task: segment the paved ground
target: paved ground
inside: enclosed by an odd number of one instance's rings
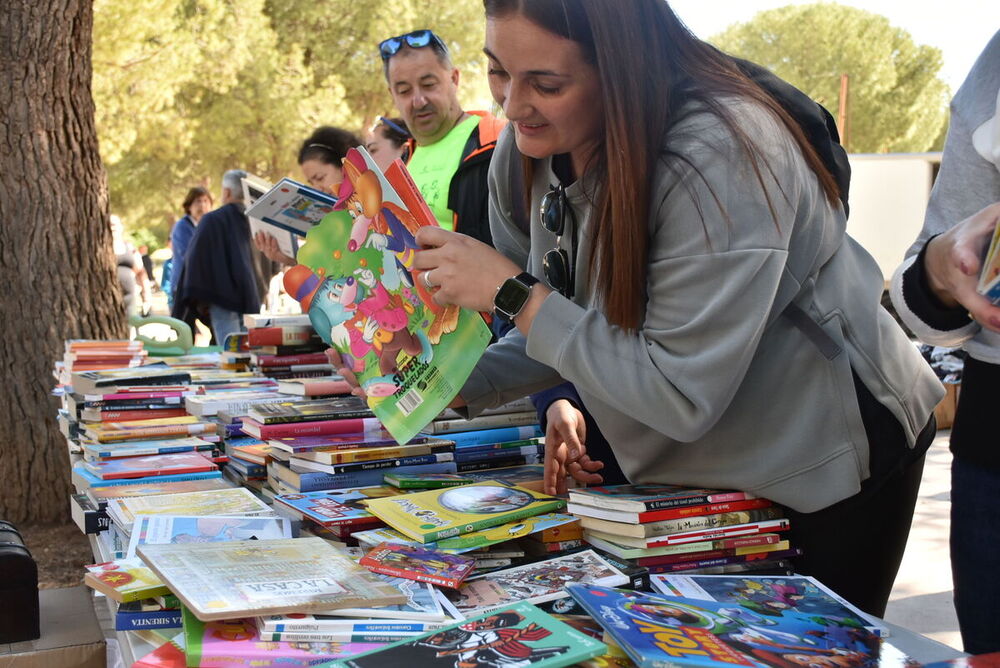
[[[941,431],[929,451],[906,552],[892,593],[885,617],[889,621],[922,634],[957,649],[961,650],[961,642],[952,601],[952,587],[948,544],[950,501],[950,474],[951,456],[947,446],[949,431]]]

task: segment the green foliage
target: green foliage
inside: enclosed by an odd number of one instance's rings
[[[941,50],[916,44],[906,31],[893,27],[884,16],[830,2],[785,7],[759,13],[746,23],[734,25],[709,41],[726,52],[762,64],[824,105],[836,118],[839,105],[841,74],[849,76],[847,137],[846,146],[850,152],[869,153],[898,152],[920,152],[932,150],[945,124],[950,90],[938,76],[942,63]]]
[[[296,157],[301,141],[318,125],[336,125],[360,133],[379,114],[395,114],[383,75],[376,45],[386,37],[429,26],[450,43],[455,63],[463,72],[462,101],[469,108],[481,108],[489,96],[482,53],[484,22],[480,0],[456,0],[446,3],[415,0],[94,0],[93,87],[102,158],[108,171],[111,211],[121,215],[130,234],[152,240],[151,249],[165,245],[171,224],[182,212],[180,204],[187,190],[196,184],[208,187],[218,198],[220,177],[226,169],[241,168],[272,180],[297,173]]]

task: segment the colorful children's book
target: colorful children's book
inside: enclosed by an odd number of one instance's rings
[[[383,480],[388,484],[401,489],[434,489],[459,486],[475,482],[472,478],[459,474],[408,474],[393,472],[384,474]]]
[[[86,566],[87,570],[84,580],[85,584],[119,602],[130,602],[170,593],[170,589],[141,559],[124,559],[115,561]]]
[[[135,557],[138,546],[148,544],[159,544],[292,538],[291,520],[284,518],[254,518],[227,516],[139,515],[134,523],[126,557]]]
[[[246,212],[247,216],[296,235],[303,237],[328,214],[332,211],[337,201],[335,197],[288,178],[284,178],[255,200]]]
[[[430,542],[515,521],[543,513],[559,510],[564,506],[564,500],[498,481],[488,481],[457,487],[413,493],[397,497],[372,500],[368,506],[369,511],[397,530],[421,542]]]
[[[344,161],[344,179],[339,190],[336,210],[310,231],[297,260],[302,263],[285,271],[285,290],[300,302],[320,337],[343,355],[355,372],[375,414],[400,443],[407,442],[437,416],[461,388],[490,340],[490,332],[480,313],[435,303],[432,293],[412,268],[412,256],[418,248],[413,235],[421,226],[437,224],[401,162],[395,162],[384,175],[362,148],[349,151]]]
[[[468,616],[495,609],[514,602],[523,601],[538,603],[567,597],[566,585],[573,582],[611,586],[622,585],[629,581],[629,577],[592,550],[584,550],[525,565],[496,571],[469,579],[458,589],[445,591],[446,596],[461,614]]]
[[[862,627],[879,636],[886,637],[890,635],[888,627],[860,610],[811,576],[753,576],[659,574],[651,576],[652,587],[665,595],[715,601],[734,604],[768,618],[780,618],[790,611],[828,620],[833,624],[844,626]]]
[[[115,523],[130,532],[137,515],[221,516],[272,517],[275,511],[244,487],[228,487],[226,489],[122,498],[108,500],[108,512]]]
[[[362,605],[377,606],[403,603],[407,599],[398,590],[356,564],[320,538],[310,538],[156,545],[141,545],[137,553],[184,604],[202,621],[261,615],[336,609]]]
[[[880,639],[863,628],[839,625],[824,618],[791,612],[777,618],[759,614],[732,604],[668,596],[589,585],[570,584],[566,588],[591,616],[600,623],[640,668],[660,668],[682,666],[729,668],[736,666],[764,666],[829,665],[863,667],[879,665]]]
[[[367,511],[365,504],[371,499],[397,495],[401,493],[394,488],[386,486],[378,487],[351,488],[281,495],[276,496],[275,500],[294,515],[311,520],[322,526],[369,524],[382,524],[380,520]]]
[[[360,544],[372,547],[384,542],[417,546],[421,545],[426,548],[453,554],[460,554],[530,535],[547,533],[560,533],[578,525],[578,519],[571,515],[556,513],[544,513],[493,527],[431,542],[421,543],[391,528],[379,528],[356,532],[352,535]],[[571,532],[578,535],[578,531]]]
[[[380,643],[306,642],[282,642],[264,641],[259,636],[252,619],[235,619],[203,622],[187,608],[183,610],[183,620],[186,648],[187,665],[202,668],[218,668],[238,665],[251,666],[313,666],[380,648],[385,645]]]
[[[462,668],[478,666],[506,667],[533,666],[537,668],[560,668],[604,654],[608,649],[601,641],[578,631],[527,603],[519,603],[503,609],[467,620],[418,637],[391,644],[384,648],[336,662],[331,665],[341,668],[396,668],[400,666]]]
[[[673,485],[641,484],[624,484],[620,485],[592,487],[568,490],[570,502],[608,509],[637,512],[696,505],[744,500],[757,497],[745,492],[695,488]]]
[[[106,480],[140,478],[162,475],[202,472],[217,470],[217,466],[207,458],[196,452],[181,452],[177,453],[85,461],[84,466],[101,479]]]
[[[390,543],[382,543],[371,550],[360,559],[359,563],[374,572],[451,588],[458,588],[476,565],[476,559],[430,550],[424,548]]]

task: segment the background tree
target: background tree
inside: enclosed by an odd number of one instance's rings
[[[920,152],[941,148],[934,143],[942,139],[950,93],[946,84],[937,76],[943,62],[940,49],[916,44],[906,31],[893,27],[885,17],[855,8],[825,2],[815,4],[790,6],[759,13],[746,23],[735,25],[709,40],[726,52],[762,64],[821,103],[836,117],[839,101],[841,74],[849,74],[848,116],[846,149],[858,153]]]
[[[50,398],[52,361],[62,356],[64,338],[116,338],[125,335],[124,313],[111,248],[105,177],[98,152],[91,87],[91,0],[6,0],[0,7],[0,107],[4,110],[0,146],[0,273],[4,278],[0,312],[4,335],[0,339],[0,377],[5,378],[0,390],[0,517],[14,521],[65,521],[69,488],[66,442],[54,421],[56,405]]]

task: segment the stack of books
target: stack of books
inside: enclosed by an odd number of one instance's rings
[[[768,500],[743,492],[690,488],[673,485],[619,485],[570,490],[568,511],[580,518],[585,542],[619,558],[631,560],[653,573],[716,570],[720,572],[747,572],[764,569],[786,571],[790,567],[785,560],[800,554],[781,534],[790,527],[784,509]]]
[[[244,314],[244,324],[248,330],[246,334],[236,335],[234,342],[227,341],[227,348],[237,348],[234,352],[240,355],[250,369],[259,374],[277,380],[299,378],[328,377],[336,372],[325,353],[327,347],[313,329],[307,314]]]
[[[69,374],[77,372],[135,367],[143,364],[148,356],[141,341],[117,340],[93,340],[77,339],[66,341],[64,355],[61,362],[57,362],[57,370]]]

